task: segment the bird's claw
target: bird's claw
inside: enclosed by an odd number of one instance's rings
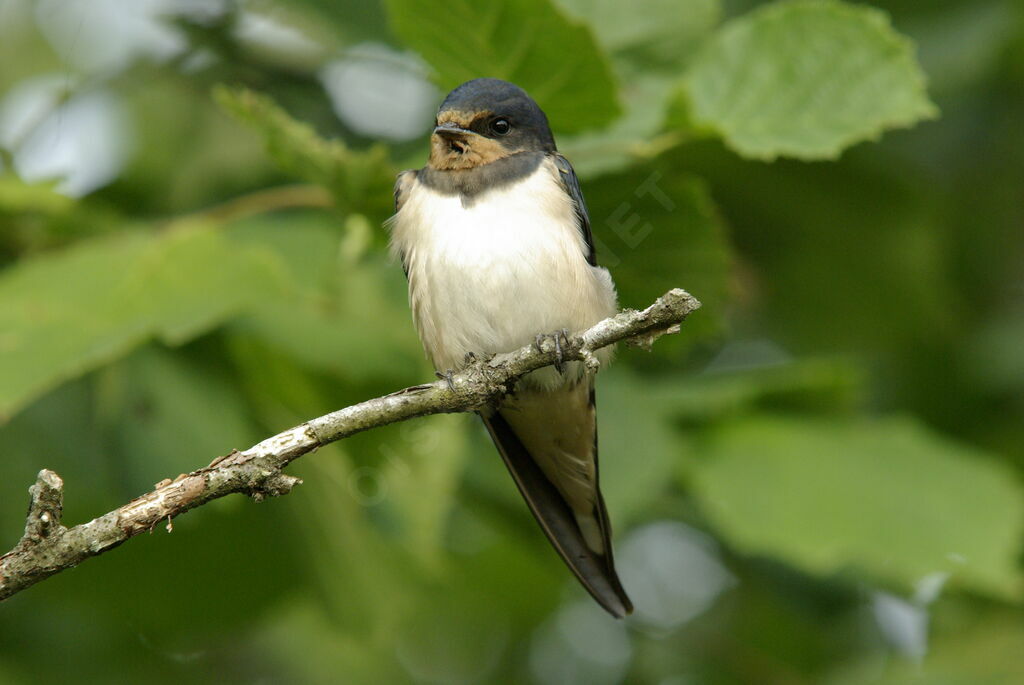
[[[444,372],[436,371],[435,372],[436,377],[441,380],[445,380],[450,391],[455,391],[454,378],[454,372],[450,369]]]
[[[547,338],[551,339],[555,348],[555,356],[554,367],[560,375],[564,373],[565,363],[564,365],[563,344],[568,347],[569,343],[569,333],[568,329],[564,328],[551,334],[537,334],[534,345],[539,352],[543,352],[543,341]]]

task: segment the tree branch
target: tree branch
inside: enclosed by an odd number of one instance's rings
[[[40,471],[37,481],[30,489],[31,500],[23,537],[13,549],[0,557],[0,601],[48,577],[116,547],[137,534],[151,530],[165,521],[170,531],[173,518],[214,499],[234,493],[246,493],[255,499],[286,494],[301,480],[281,472],[291,461],[321,446],[362,431],[420,416],[480,410],[500,400],[521,376],[557,361],[554,342],[546,339],[539,345],[527,346],[513,352],[473,362],[450,379],[412,387],[321,416],[269,438],[244,451],[234,451],[193,472],[157,483],[155,489],[96,519],[69,529],[62,526],[63,482],[57,474],[47,470]],[[678,332],[681,321],[701,304],[682,289],[672,289],[643,311],[627,310],[571,337],[562,348],[562,359],[585,362],[593,370],[599,365],[592,352],[621,341],[648,348],[660,335]]]

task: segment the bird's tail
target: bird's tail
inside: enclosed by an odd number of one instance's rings
[[[587,543],[576,517],[558,490],[546,476],[507,422],[498,412],[490,416],[481,416],[511,475],[537,521],[556,550],[584,587],[604,609],[618,619],[632,613],[633,607],[616,574],[610,541],[611,529],[603,499],[598,490],[596,500],[596,521],[604,541],[602,553],[595,552]]]

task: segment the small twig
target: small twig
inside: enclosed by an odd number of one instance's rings
[[[583,361],[593,368],[596,361],[594,351],[618,342],[638,339],[648,345],[662,335],[678,331],[680,322],[701,304],[682,289],[671,290],[643,311],[625,311],[555,345],[551,338],[490,359],[467,359],[467,366],[449,379],[405,389],[321,416],[267,439],[244,451],[234,451],[213,461],[209,466],[156,483],[155,489],[92,521],[67,529],[62,526],[63,482],[54,472],[43,470],[30,490],[31,500],[23,538],[11,551],[0,557],[0,601],[44,579],[115,547],[134,536],[153,529],[164,521],[170,533],[173,519],[207,502],[234,493],[244,493],[256,500],[289,493],[302,480],[281,472],[291,461],[323,445],[369,429],[424,415],[478,411],[500,400],[521,376],[560,360]]]
[[[168,221],[164,227],[170,228],[190,225],[199,222],[229,223],[268,212],[296,208],[331,208],[334,204],[333,199],[328,191],[319,186],[304,184],[293,184],[262,189],[231,199],[212,207]]]

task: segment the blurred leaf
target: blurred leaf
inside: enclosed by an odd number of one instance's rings
[[[65,380],[118,357],[148,338],[157,337],[170,344],[180,344],[261,300],[281,287],[280,270],[272,255],[263,249],[241,249],[216,232],[201,227],[181,228],[155,233],[124,233],[81,242],[69,249],[24,260],[0,274],[0,399],[0,417],[9,416],[42,393]]]
[[[55,183],[27,183],[12,175],[0,173],[0,213],[6,214],[31,213],[39,213],[45,215],[61,215],[72,209],[75,204],[74,200],[53,190]]]
[[[638,0],[628,3],[612,0],[556,0],[559,4],[575,17],[591,26],[602,46],[615,56],[648,68],[679,67],[697,45],[718,22],[721,12],[720,0]]]
[[[109,232],[112,226],[120,224],[121,220],[111,212],[87,201],[80,202],[55,191],[56,182],[27,183],[14,175],[4,173],[0,162],[0,264],[4,263],[11,257],[30,254],[65,244],[84,237]]]
[[[947,634],[939,634],[929,641],[927,654],[921,661],[906,659],[895,660],[887,657],[868,658],[840,669],[831,677],[821,681],[826,685],[862,685],[869,682],[873,685],[1016,685],[1024,681],[1024,659],[1019,658],[1024,651],[1024,633],[1019,614],[998,613],[989,611],[979,620],[964,622]]]
[[[616,365],[600,376],[596,390],[599,422],[601,483],[611,516],[615,522],[636,521],[657,497],[669,487],[678,462],[683,458],[688,446],[670,420],[669,407],[650,394],[650,388],[643,378]]]
[[[695,424],[732,418],[738,415],[768,408],[800,409],[817,413],[850,411],[859,405],[865,381],[862,369],[850,361],[831,359],[802,359],[789,362],[752,368],[709,370],[679,378],[645,378],[644,396],[660,405],[670,415],[688,424]]]
[[[395,639],[398,660],[413,677],[413,683],[470,683],[493,682],[494,671],[509,640],[510,617],[508,611],[496,610],[494,592],[481,592],[474,582],[448,583],[435,594],[421,596],[419,605],[398,632]],[[501,587],[504,603],[516,603],[513,592],[522,591],[522,587]],[[466,576],[464,572],[455,572],[455,576]],[[500,585],[504,578],[493,578]],[[483,570],[478,563],[474,570]]]
[[[272,346],[287,354],[307,368],[329,373],[336,378],[360,383],[388,380],[397,385],[409,385],[431,379],[424,366],[422,350],[416,342],[411,323],[395,308],[380,309],[380,317],[374,317],[373,302],[380,303],[380,293],[371,291],[378,275],[374,270],[367,269],[350,276],[355,285],[344,299],[332,300],[300,295],[265,303],[240,319],[233,328],[242,335],[257,336]],[[359,292],[373,296],[370,302],[350,310],[348,306]]]
[[[376,490],[370,490],[379,484],[379,471],[356,466],[346,443],[330,445],[316,460],[305,460],[294,472],[303,478],[305,495],[292,503],[304,542],[305,563],[314,577],[325,610],[337,626],[348,632],[379,635],[399,617],[407,613],[424,570],[394,537],[386,534],[373,521]]]
[[[344,626],[339,626],[324,609],[322,600],[314,595],[296,597],[292,601],[282,604],[271,618],[254,626],[256,650],[259,654],[271,655],[274,662],[288,666],[285,675],[280,676],[282,681],[318,685],[331,685],[337,682],[340,674],[350,683],[408,683],[408,677],[394,657],[394,646],[381,640],[374,635],[346,630]],[[252,676],[254,680],[267,678],[266,672]],[[357,605],[368,598],[354,596]],[[388,603],[387,595],[378,598],[381,603]],[[344,581],[343,577],[337,581],[339,585]],[[311,544],[318,545],[319,539]]]
[[[673,154],[673,161],[686,171],[695,163],[711,177],[711,185],[742,255],[744,303],[759,320],[758,326],[793,351],[839,352],[856,355],[890,353],[902,356],[894,373],[901,373],[922,360],[921,352],[955,330],[962,330],[965,311],[960,293],[949,270],[948,234],[934,205],[930,178],[913,165],[899,165],[868,148],[853,150],[836,164],[809,164],[782,159],[770,165],[748,163],[710,143],[690,146]]]
[[[1000,55],[1013,38],[1013,32],[1020,29],[1013,13],[1020,13],[1020,5],[1010,0],[986,0],[978,2],[938,4],[937,11],[906,25],[919,47],[920,61],[929,78],[929,89],[936,94],[945,94],[983,82],[998,68]]]
[[[769,160],[781,155],[810,160],[836,158],[843,149],[863,140],[876,139],[888,128],[907,127],[938,113],[925,92],[924,76],[913,55],[911,43],[892,29],[885,14],[875,9],[826,0],[786,0],[760,9],[725,24],[695,59],[685,79],[685,95],[695,123],[722,136],[731,149],[746,157]]]
[[[312,21],[328,24],[327,34],[321,41],[331,38],[337,39],[342,38],[351,44],[373,40],[384,40],[388,38],[388,28],[384,8],[380,2],[341,2],[337,0],[299,0],[291,6],[304,6],[313,10]],[[275,12],[285,11],[285,6],[275,5]]]
[[[261,303],[235,322],[232,329],[243,336],[255,336],[307,367],[351,382],[386,381],[396,386],[420,382],[426,372],[423,354],[408,313],[406,286],[400,267],[379,254],[347,256],[343,249],[348,236],[337,229],[335,216],[327,214],[289,215],[285,224],[278,218],[257,218],[234,224],[227,234],[242,243],[273,250],[286,265],[293,288],[284,295]]]
[[[469,453],[466,436],[466,422],[476,417],[444,416],[401,423],[395,436],[391,433],[380,442],[378,449],[380,462],[378,466],[384,504],[396,513],[398,530],[412,553],[425,565],[437,567],[441,560],[443,534],[464,465]]]
[[[152,346],[144,348],[101,372],[96,408],[126,458],[121,480],[137,491],[161,479],[193,470],[234,449],[245,449],[262,438],[248,412],[243,395],[217,362],[204,364],[186,356]]]
[[[830,575],[851,567],[908,589],[929,573],[949,573],[957,583],[974,590],[1005,598],[1019,598],[1022,585],[1018,559],[1024,527],[1024,492],[1010,470],[975,450],[941,439],[909,419],[851,423],[787,419],[755,418],[722,425],[703,446],[706,456],[692,472],[692,489],[716,528],[743,553],[776,557],[813,574]]]
[[[146,84],[145,88],[125,89],[126,101],[134,115],[133,145],[144,153],[131,156],[121,177],[106,191],[117,206],[123,206],[138,214],[172,215],[218,204],[228,198],[245,194],[269,182],[278,173],[275,165],[258,145],[252,145],[252,132],[210,98],[206,84],[168,78],[165,73],[146,70],[135,77]]]
[[[681,130],[664,132],[666,110],[675,91],[675,79],[667,76],[640,73],[626,80],[622,89],[626,112],[609,127],[572,136],[560,136],[559,149],[567,156],[582,179],[621,170],[630,165],[651,160],[665,150],[682,142],[687,134]]]
[[[962,358],[960,362],[975,384],[1009,396],[1022,397],[1024,387],[1024,312],[1005,315],[995,324],[972,330],[966,345],[962,349]]]
[[[620,98],[625,110],[610,126],[570,136],[559,136],[559,149],[563,151],[583,178],[621,170],[630,165],[651,160],[665,150],[683,142],[688,134],[689,127],[665,131],[665,113],[678,88],[679,73],[700,42],[718,21],[720,10],[718,0],[688,0],[682,3],[662,0],[648,0],[632,4],[602,0],[558,0],[560,4],[578,19],[592,26],[602,47],[610,54],[620,86]]]
[[[609,64],[588,28],[567,18],[547,0],[498,0],[488,3],[479,3],[468,0],[386,0],[393,29],[409,46],[419,52],[435,68],[441,88],[450,89],[476,77],[492,77],[508,80],[524,88],[544,110],[555,130],[577,131],[609,123],[619,112],[614,79]]]
[[[677,173],[669,175],[657,166],[602,178],[582,184],[596,241],[598,262],[609,269],[618,287],[620,307],[643,307],[673,287],[683,287],[704,304],[686,323],[681,334],[661,341],[655,349],[660,356],[720,330],[728,295],[732,256],[721,219],[704,183],[698,179]]]
[[[365,151],[352,150],[342,140],[321,138],[310,125],[292,118],[269,97],[247,89],[218,86],[214,91],[214,97],[222,107],[242,122],[254,129],[263,140],[268,153],[286,173],[326,187],[335,199],[338,208],[345,212],[358,212],[383,218],[392,212],[392,193],[396,171],[390,163],[386,146],[378,144]]]
[[[701,459],[690,432],[682,429],[714,421],[724,421],[765,408],[810,409],[819,413],[849,411],[856,403],[862,382],[857,367],[834,360],[805,360],[761,368],[692,374],[637,375],[618,363],[600,374],[597,389],[602,480],[602,487],[613,518],[618,521],[632,521],[642,516],[656,497],[667,490],[675,473],[687,474]],[[620,351],[623,356],[644,354],[636,351]]]

